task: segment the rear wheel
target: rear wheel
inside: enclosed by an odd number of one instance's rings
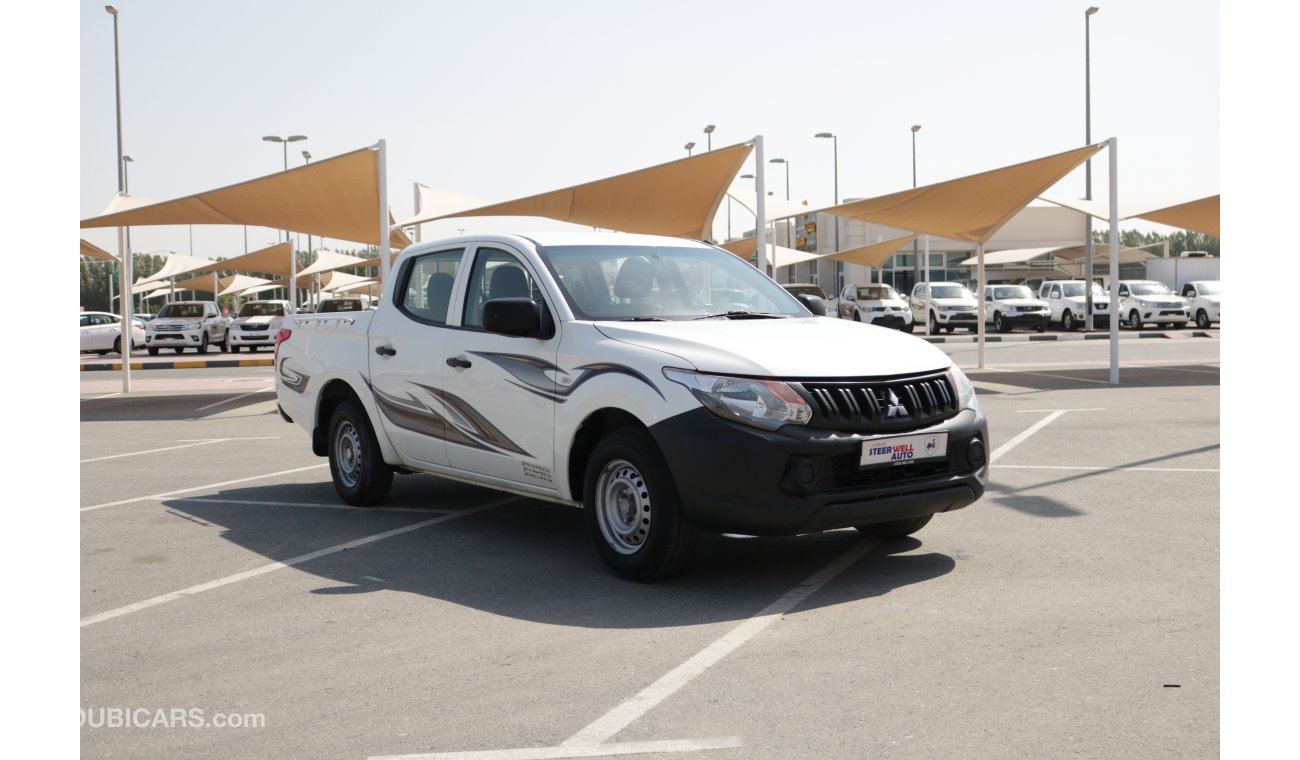
[[[120,336],[115,338],[112,350],[120,355],[122,354],[121,349],[121,340]]]
[[[903,332],[911,335],[914,331],[915,326],[914,323],[906,323],[902,328]]]
[[[1208,316],[1208,313],[1203,309],[1198,309],[1195,319],[1197,326],[1203,329],[1208,329],[1211,325],[1211,321]]]
[[[686,561],[694,532],[681,506],[677,490],[654,444],[644,431],[627,428],[612,431],[598,443],[588,461],[584,482],[584,513],[589,533],[602,560],[619,575],[636,581],[647,581],[665,578],[679,571]]]
[[[929,523],[934,515],[924,515],[919,517],[874,524],[855,526],[855,529],[866,535],[883,539],[890,539],[899,538],[913,534]]]
[[[391,487],[394,470],[384,462],[374,431],[364,410],[355,401],[347,400],[337,406],[331,418],[329,437],[328,455],[331,474],[336,490],[344,502],[356,506],[373,506],[383,501]]]

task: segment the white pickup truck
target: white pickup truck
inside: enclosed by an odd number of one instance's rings
[[[988,478],[988,427],[969,380],[942,351],[912,336],[812,316],[794,297],[743,260],[714,246],[687,240],[627,234],[554,232],[539,236],[487,235],[416,244],[397,258],[378,310],[289,317],[277,336],[275,375],[280,413],[308,432],[315,454],[327,457],[336,491],[350,505],[376,505],[384,500],[396,471],[426,473],[583,508],[599,556],[618,574],[641,581],[665,577],[681,569],[696,531],[785,536],[848,527],[886,538],[912,534],[937,514],[967,506],[982,496]]]
[[[838,298],[834,300],[834,309],[840,318],[870,324],[898,329],[908,333],[913,332],[914,322],[907,302],[888,284],[879,283],[875,284],[851,284],[845,285]]]

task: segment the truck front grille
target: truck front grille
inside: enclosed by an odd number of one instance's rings
[[[896,432],[928,427],[956,415],[959,410],[955,393],[945,371],[921,375],[890,378],[867,378],[850,380],[797,382],[792,384],[812,406],[813,416],[809,423],[810,427],[858,432]]]

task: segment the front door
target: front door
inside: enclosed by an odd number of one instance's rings
[[[447,454],[451,467],[513,483],[550,490],[555,490],[554,435],[557,372],[558,332],[548,338],[507,336],[483,330],[483,305],[496,298],[532,298],[546,314],[554,315],[538,283],[536,274],[521,254],[502,244],[478,246],[464,292],[458,295],[462,307],[460,329],[449,331],[443,354],[443,388],[452,428],[447,438]]]
[[[376,311],[372,319],[368,349],[371,392],[379,409],[380,423],[403,460],[417,467],[423,464],[447,466],[446,438],[455,431],[447,423],[447,406],[442,397],[440,386],[444,367],[445,351],[453,292],[465,247],[456,247],[409,258],[394,276],[398,278],[392,303]]]

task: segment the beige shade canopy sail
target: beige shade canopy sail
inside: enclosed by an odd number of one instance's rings
[[[753,149],[752,145],[740,144],[617,176],[511,201],[450,213],[434,213],[407,220],[406,225],[443,218],[478,216],[536,216],[619,231],[670,236],[700,240],[709,238],[713,219],[729,185]]]
[[[238,295],[252,288],[268,285],[270,281],[265,279],[241,274],[235,274],[220,279],[220,290],[217,296]]]
[[[81,239],[80,256],[113,261],[118,261],[117,257],[101,248],[83,239]]]
[[[368,260],[325,249],[317,249],[317,260],[309,266],[296,273],[301,277],[334,270],[339,268],[361,266],[366,265]],[[375,261],[377,266],[378,257]]]
[[[212,260],[174,253],[168,253],[167,258],[161,269],[148,277],[142,279],[141,282],[149,282],[168,279],[183,274],[189,274],[199,271],[207,271]]]
[[[291,258],[293,254],[291,242],[283,242],[239,256],[217,262],[212,262],[207,266],[194,270],[194,273],[217,271],[246,272],[271,274],[287,276],[291,273]]]
[[[985,242],[1026,205],[1104,147],[1101,143],[982,173],[878,197],[841,204],[821,211],[844,217],[956,240],[977,243]]]
[[[1153,211],[1137,214],[1135,217],[1165,225],[1203,233],[1217,237],[1220,235],[1220,196],[1217,195]]]
[[[821,258],[819,254],[811,253],[776,245],[768,244],[768,261],[774,270]],[[747,261],[753,257],[757,249],[756,237],[748,237],[727,242],[719,247]]]
[[[381,243],[379,204],[379,162],[377,149],[368,147],[332,158],[318,161],[282,172],[177,199],[106,214],[81,221],[81,229],[90,228],[204,224],[248,225],[287,230],[331,238],[377,245]],[[401,246],[409,244],[409,239],[395,228],[390,234],[390,244]]]
[[[909,235],[872,244],[846,250],[823,256],[827,259],[838,260],[873,267],[880,267],[903,246],[915,239],[918,235]]]

